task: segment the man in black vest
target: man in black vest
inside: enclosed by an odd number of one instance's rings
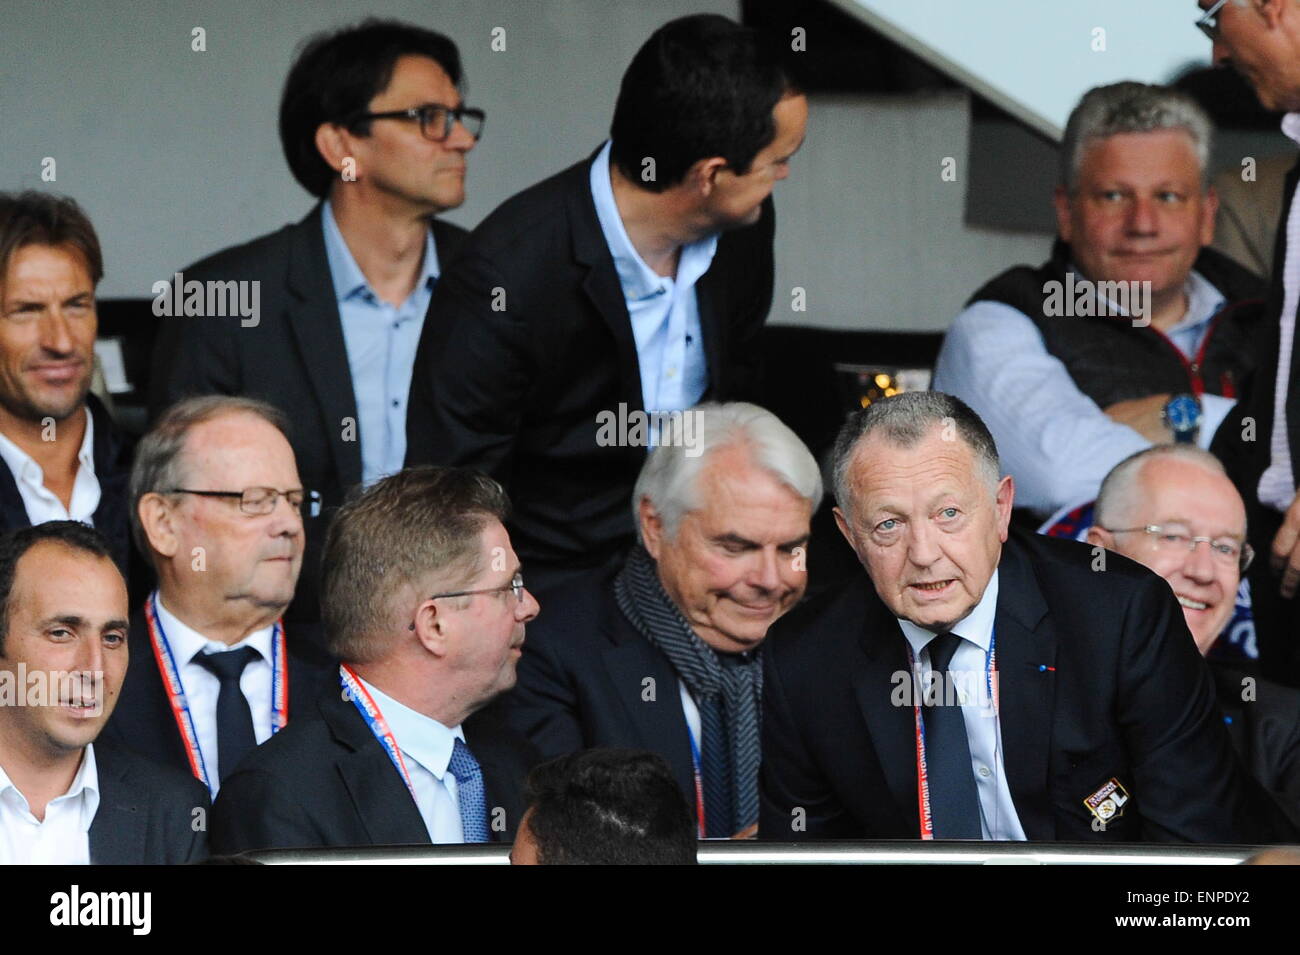
[[[1088,91],[1070,116],[1062,150],[1062,168],[1055,198],[1059,235],[1050,259],[1037,269],[1023,266],[1006,271],[976,292],[949,331],[936,365],[934,387],[961,397],[987,422],[1017,483],[1019,504],[1040,517],[1093,500],[1103,477],[1120,460],[1153,444],[1193,440],[1205,448],[1232,406],[1251,364],[1248,344],[1259,319],[1263,284],[1253,274],[1206,246],[1212,240],[1216,198],[1206,179],[1210,140],[1210,121],[1194,102],[1174,89],[1120,82]]]
[[[114,424],[105,406],[90,392],[97,325],[94,291],[103,274],[102,254],[94,228],[79,206],[70,199],[33,192],[0,195],[0,370],[0,522],[0,529],[17,529],[52,520],[76,520],[91,524],[105,536],[119,569],[126,575],[130,558],[126,486],[130,467],[129,444]]]
[[[172,285],[212,293],[233,281],[248,314],[194,314],[189,295],[167,290],[155,300],[154,313],[163,315],[154,356],[151,413],[155,418],[180,397],[213,393],[254,397],[276,406],[293,420],[293,450],[305,487],[320,492],[324,511],[305,515],[306,549],[301,580],[288,618],[315,622],[318,618],[319,551],[328,517],[350,489],[400,469],[405,455],[406,404],[411,371],[432,288],[455,253],[465,230],[435,217],[464,202],[467,159],[481,129],[484,114],[462,104],[460,58],[455,44],[443,35],[408,24],[371,20],[311,39],[297,59],[286,82],[280,106],[280,135],[288,164],[298,182],[319,201],[300,222],[209,257],[183,270]]]
[[[1300,262],[1288,258],[1288,246],[1296,241],[1297,218],[1295,198],[1300,165],[1287,175],[1264,321],[1255,352],[1258,374],[1213,445],[1247,504],[1251,542],[1261,556],[1251,568],[1252,612],[1257,622],[1261,665],[1269,678],[1300,687],[1300,602],[1294,598],[1300,583],[1300,497],[1296,493],[1300,462],[1300,370],[1296,367],[1295,328],[1300,289]],[[1205,13],[1198,25],[1212,38],[1215,64],[1232,64],[1252,85],[1266,110],[1288,110],[1281,129],[1292,140],[1300,144],[1300,6],[1292,0],[1252,0],[1248,5],[1200,0]]]

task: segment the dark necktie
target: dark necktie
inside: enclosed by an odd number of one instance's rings
[[[949,664],[963,638],[951,633],[937,635],[928,645],[935,690],[933,696],[935,705],[924,705],[925,747],[934,835],[938,839],[982,839],[980,807],[962,708],[955,704],[956,693],[944,691],[950,686]]]
[[[247,664],[261,656],[254,648],[246,646],[235,650],[212,653],[199,653],[193,658],[194,662],[213,673],[220,682],[216,713],[219,779],[223,782],[245,754],[257,745],[250,706],[240,687],[240,678]]]
[[[486,814],[484,783],[480,766],[465,742],[457,737],[454,742],[453,753],[449,762],[449,768],[457,782],[457,801],[462,823],[464,843],[485,843],[489,841]]]

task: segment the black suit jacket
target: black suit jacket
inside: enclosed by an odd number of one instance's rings
[[[679,691],[678,676],[667,657],[638,631],[618,608],[608,577],[588,577],[553,594],[545,612],[528,626],[515,688],[503,696],[498,704],[512,727],[529,739],[546,759],[596,746],[644,749],[658,753],[667,761],[685,796],[694,804],[694,776],[689,734]]]
[[[1234,747],[1251,773],[1274,797],[1293,820],[1300,824],[1300,690],[1259,678],[1256,674],[1221,663],[1210,662],[1218,699]]]
[[[1035,841],[1174,841],[1244,843],[1268,841],[1278,835],[1278,812],[1237,763],[1217,708],[1211,676],[1184,624],[1181,609],[1164,581],[1140,565],[1108,552],[1104,573],[1092,570],[1093,550],[1078,542],[1014,535],[1002,549],[995,624],[1001,733],[1010,792],[1027,839]],[[865,577],[789,614],[775,625],[765,644],[761,835],[767,839],[850,838],[918,839],[919,829],[913,708],[891,705],[895,674],[909,672],[902,630]],[[1129,792],[1130,804],[1099,831],[1083,801],[1114,777]]]
[[[357,423],[357,408],[344,337],[325,247],[320,204],[301,221],[237,247],[226,249],[183,270],[184,280],[260,280],[260,307],[257,326],[242,327],[240,317],[169,317],[160,320],[151,378],[151,416],[155,418],[179,398],[211,392],[260,398],[283,410],[292,422],[292,444],[304,486],[322,493],[322,515],[306,520],[307,549],[297,595],[287,619],[318,620],[320,551],[329,514],[362,479],[359,429],[345,434],[345,417]],[[431,225],[441,268],[445,269],[466,232],[454,225],[433,218]]]
[[[94,743],[99,789],[99,805],[89,831],[90,859],[92,864],[134,865],[145,864],[180,864],[200,861],[207,856],[207,830],[210,807],[207,790],[188,773],[152,763],[101,735]]]
[[[513,501],[512,541],[526,566],[598,566],[632,542],[631,493],[646,448],[598,445],[598,414],[644,410],[636,346],[623,292],[590,195],[590,160],[581,162],[507,200],[472,233],[436,288],[417,354],[408,409],[408,464],[471,465],[503,482]],[[721,235],[711,266],[696,286],[709,383],[706,399],[755,398],[759,387],[760,333],[772,300],[774,214],[769,196],[757,224]]]
[[[223,784],[215,804],[211,837],[214,852],[228,853],[265,848],[429,844],[428,832],[417,806],[387,754],[337,683],[317,696],[315,717],[292,721],[287,728],[249,754]],[[522,791],[526,774],[536,760],[534,749],[488,714],[472,716],[464,725],[466,741],[482,769],[489,826],[495,841],[511,842],[524,809]],[[504,818],[504,831],[491,829],[496,818]]]
[[[130,661],[117,704],[103,734],[157,763],[190,773],[190,766],[150,640],[142,609],[133,620],[129,635]],[[289,721],[314,711],[314,700],[326,685],[337,680],[337,665],[316,647],[322,641],[311,624],[286,624],[289,686]]]
[[[101,490],[100,501],[92,517],[93,524],[107,540],[114,559],[124,576],[130,577],[133,570],[129,521],[128,486],[133,446],[124,433],[118,428],[102,402],[92,393],[87,393],[86,404],[92,418],[94,431],[93,456],[95,475]],[[13,475],[7,466],[0,465],[0,530],[12,530],[30,527],[31,523]]]

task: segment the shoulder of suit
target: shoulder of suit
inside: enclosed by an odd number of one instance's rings
[[[517,257],[519,244],[549,248],[554,234],[567,232],[569,228],[567,208],[570,197],[589,190],[589,159],[576,164],[511,196],[490,213],[466,238],[463,250],[488,257],[504,254],[513,259]]]
[[[545,611],[526,627],[525,653],[529,645],[572,654],[587,652],[595,645],[609,642],[603,634],[617,617],[621,617],[613,592],[613,579],[610,575],[593,572],[558,588],[547,597]]]
[[[225,248],[187,266],[181,270],[185,277],[202,280],[204,276],[227,277],[243,274],[262,274],[271,270],[285,268],[288,260],[288,250],[296,239],[313,228],[321,232],[322,249],[324,238],[317,207],[302,220],[286,224],[279,229],[236,245]]]
[[[861,632],[860,625],[871,615],[887,613],[875,592],[873,583],[864,572],[799,604],[772,625],[764,642],[764,653],[781,656],[807,651],[821,651],[832,645],[838,645],[846,639],[856,639]]]
[[[1013,531],[1005,547],[1024,556],[1028,561],[1039,583],[1051,589],[1071,588],[1084,600],[1099,589],[1129,588],[1136,589],[1160,579],[1149,568],[1118,553],[1084,542]],[[1008,558],[1004,552],[1003,566]]]
[[[131,750],[118,740],[101,734],[93,743],[97,770],[102,791],[105,778],[122,778],[122,784],[134,793],[155,795],[162,799],[190,806],[205,805],[208,801],[208,791],[193,775],[175,767],[157,763]]]

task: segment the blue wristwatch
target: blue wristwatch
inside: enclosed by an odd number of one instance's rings
[[[1165,405],[1162,411],[1162,417],[1170,429],[1176,443],[1194,444],[1198,434],[1202,416],[1200,403],[1193,395],[1184,393],[1173,396]]]

